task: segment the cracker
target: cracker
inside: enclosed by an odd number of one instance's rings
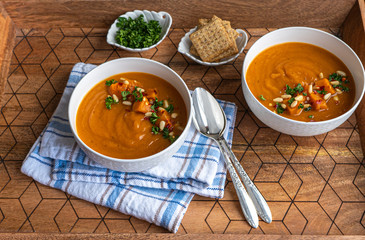
[[[191,45],[190,50],[190,52],[192,55],[199,56],[199,55],[195,47],[193,46],[195,45]]]
[[[209,23],[211,21],[208,19],[199,19],[199,25],[202,26],[203,26]]]
[[[238,53],[238,50],[237,45],[233,45],[235,46],[231,48],[224,52],[215,58],[211,60],[213,61],[211,62],[218,62],[222,59],[233,55]]]
[[[216,18],[211,21],[190,35],[190,38],[200,57],[203,61],[210,62],[216,58],[224,52],[234,47],[235,43],[234,42],[227,32],[224,27],[221,19]]]

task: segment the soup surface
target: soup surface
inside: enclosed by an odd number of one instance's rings
[[[126,159],[131,159],[144,157],[152,155],[168,147],[181,133],[187,122],[187,114],[185,105],[181,96],[173,86],[164,80],[154,75],[137,72],[129,72],[112,76],[99,83],[86,94],[78,109],[76,120],[76,127],[78,135],[84,143],[94,150],[102,154],[112,157]]]
[[[248,68],[246,75],[246,81],[251,91],[262,104],[269,109],[285,117],[296,120],[309,122],[310,121],[322,121],[337,117],[349,110],[353,105],[355,94],[355,86],[350,72],[342,61],[334,55],[326,50],[310,44],[294,42],[276,45],[264,50],[252,61]]]

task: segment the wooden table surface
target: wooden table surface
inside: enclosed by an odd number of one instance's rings
[[[240,84],[242,63],[248,48],[262,35],[274,29],[258,28],[246,29],[250,38],[244,53],[235,61],[226,65],[215,67],[208,67],[196,64],[177,52],[177,44],[188,29],[172,29],[167,37],[156,49],[141,53],[131,53],[116,49],[106,44],[105,38],[107,29],[93,28],[55,28],[53,29],[17,29],[16,43],[5,91],[5,106],[1,109],[0,123],[0,232],[81,233],[163,233],[167,230],[146,222],[76,198],[62,192],[42,185],[20,173],[22,161],[51,116],[58,103],[73,65],[78,62],[97,64],[120,57],[141,57],[153,59],[169,66],[182,76],[190,89],[201,87],[208,89],[217,98],[235,102],[238,108],[233,145],[235,154],[267,200],[273,214],[273,221],[270,225],[260,221],[260,227],[254,230],[248,225],[243,216],[231,181],[227,180],[224,198],[219,200],[195,196],[190,205],[179,229],[179,234],[226,233],[300,235],[365,235],[365,176],[364,157],[361,148],[355,115],[332,132],[313,137],[294,137],[279,133],[267,127],[254,116],[245,103]],[[323,29],[335,35],[339,29]]]

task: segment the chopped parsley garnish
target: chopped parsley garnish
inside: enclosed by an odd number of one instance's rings
[[[166,111],[170,113],[174,110],[174,106],[172,104],[168,104],[170,105],[166,108]]]
[[[286,91],[285,89],[286,94],[293,95],[295,94],[295,90],[290,87],[289,85],[286,85]]]
[[[300,93],[304,90],[304,89],[300,83],[293,89],[297,92]]]
[[[284,107],[283,109],[280,103],[276,103],[276,109],[278,114],[282,114],[284,111]]]
[[[327,91],[323,90],[315,90],[317,93],[325,95],[326,93],[327,95]]]
[[[163,101],[162,100],[160,101],[159,102],[157,98],[155,98],[155,102],[154,103],[151,107],[152,110],[155,111],[159,108],[157,107],[162,107],[163,105]]]
[[[290,98],[288,101],[289,104],[292,104],[294,102],[295,98]]]
[[[339,85],[339,87],[342,91],[347,92],[349,91],[349,88],[345,86],[341,85]]]
[[[286,85],[286,91],[285,89],[286,94],[293,95],[296,93],[301,93],[304,89],[300,83],[297,86],[292,89],[289,85]]]
[[[311,106],[307,108],[304,108],[304,112],[305,110],[306,112],[311,110]]]
[[[165,127],[162,132],[162,134],[163,138],[168,139],[169,139],[169,140],[172,144],[176,139],[178,137],[170,136],[169,133],[170,133],[169,129]]]
[[[337,88],[337,87],[341,89],[342,91],[347,92],[349,91],[349,88],[345,86],[343,86],[343,83],[347,84],[349,83],[349,79],[348,81],[347,77],[339,75],[340,74],[334,73],[330,75],[329,78],[330,81],[338,81],[341,83],[338,85],[332,87],[336,88]]]
[[[152,133],[156,135],[158,134],[160,129],[158,128],[160,127],[154,126],[152,128]]]
[[[168,138],[169,137],[169,133],[170,133],[168,128],[166,127],[165,127],[162,132],[162,134],[164,138]]]
[[[123,101],[127,100],[127,96],[131,94],[129,91],[122,91],[121,93]]]
[[[340,81],[341,83],[342,79],[342,76],[336,73],[334,73],[329,76],[329,81]]]
[[[315,117],[312,115],[307,116],[311,119],[313,119]]]
[[[155,124],[156,122],[159,118],[155,112],[153,112],[150,118],[151,119],[149,119],[152,124]]]
[[[307,96],[307,93],[303,93],[304,96]]]
[[[267,100],[262,96],[264,95],[260,95],[259,98],[264,101]]]
[[[301,102],[298,107],[298,109],[300,109],[304,108],[304,106]]]
[[[159,41],[162,28],[159,24],[159,22],[155,20],[151,20],[147,22],[144,21],[143,15],[140,15],[139,17],[133,20],[132,18],[119,17],[116,25],[119,29],[116,34],[115,40],[116,38],[117,43],[127,47],[134,48],[143,48],[151,46]]]
[[[115,83],[116,83],[118,82],[113,79],[109,80],[107,80],[105,84],[106,86],[110,86]]]
[[[135,98],[135,101],[142,101],[143,99],[143,95],[141,91],[141,89],[137,90],[138,87],[136,85],[134,90],[133,90],[132,94]]]
[[[108,96],[105,100],[105,102],[106,108],[110,110],[111,109],[111,105],[117,103],[111,96]]]

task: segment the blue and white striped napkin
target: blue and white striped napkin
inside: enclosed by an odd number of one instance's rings
[[[169,162],[140,173],[124,173],[105,168],[87,157],[83,151],[79,148],[74,139],[68,123],[67,108],[69,100],[74,88],[84,75],[93,69],[94,65],[79,63],[74,66],[60,102],[54,114],[43,132],[34,145],[23,163],[21,171],[41,183],[64,191],[79,198],[114,209],[123,213],[128,214],[166,228],[173,232],[177,231],[183,216],[194,194],[215,198],[222,198],[224,193],[224,187],[226,176],[226,170],[224,162],[220,157],[219,149],[213,141],[201,135],[191,126],[188,136],[183,145]],[[231,144],[236,113],[236,107],[232,102],[218,101],[226,113],[228,129],[225,133],[225,139]]]

